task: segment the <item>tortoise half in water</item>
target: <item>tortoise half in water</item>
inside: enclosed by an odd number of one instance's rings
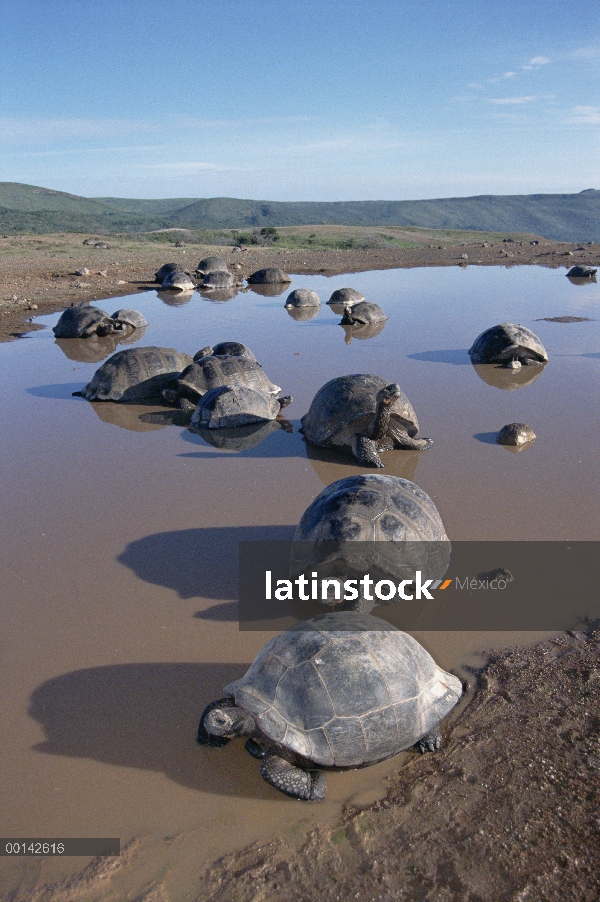
[[[425,450],[433,443],[431,439],[425,438],[416,439],[419,429],[417,417],[411,403],[396,383],[388,383],[380,376],[358,374],[334,378],[317,392],[308,412],[302,419],[302,430],[307,441],[322,447],[335,447],[351,451],[362,466],[384,467],[378,452],[395,448],[403,448],[413,450]]]
[[[321,615],[298,624],[266,643],[244,677],[224,687],[225,697],[208,705],[201,717],[197,739],[199,744],[221,747],[234,737],[247,736],[246,750],[261,761],[260,774],[268,783],[287,795],[304,800],[321,800],[326,794],[325,776],[318,768],[354,768],[375,764],[417,744],[421,750],[435,751],[441,744],[440,720],[447,715],[463,694],[459,678],[442,670],[415,639],[381,619],[355,612],[341,612]]]
[[[478,336],[468,352],[473,364],[487,364],[494,363],[501,364],[509,368],[517,369],[522,365],[539,365],[548,361],[547,352],[538,337],[529,329],[523,325],[511,323],[504,323],[488,329]]]
[[[161,397],[161,392],[166,386],[174,384],[181,371],[192,362],[192,358],[188,355],[170,348],[152,347],[136,347],[117,352],[104,362],[95,373],[90,382],[79,392],[72,393],[92,401],[112,401],[135,403]]]

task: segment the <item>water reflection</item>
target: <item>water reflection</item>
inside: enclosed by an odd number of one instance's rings
[[[144,432],[153,431],[164,428],[169,425],[169,421],[153,420],[148,414],[148,406],[142,405],[113,402],[99,401],[89,403],[99,419],[106,423],[134,432]]]
[[[276,297],[281,295],[289,289],[289,282],[285,283],[255,284],[249,284],[244,290],[244,292],[248,290],[263,297]]]
[[[381,453],[381,458],[386,468],[382,470],[376,470],[359,466],[353,456],[347,451],[316,447],[306,441],[305,445],[307,457],[320,480],[326,487],[337,480],[351,476],[375,473],[400,477],[414,482],[417,465],[420,459],[421,453],[416,451],[402,450],[396,450]]]
[[[373,323],[350,325],[340,324],[344,332],[344,340],[347,345],[351,344],[353,339],[363,340],[372,338],[380,334],[386,323],[386,319],[378,322]]]
[[[310,320],[318,316],[320,309],[318,306],[305,306],[303,307],[288,307],[284,308],[292,319],[299,322]]]
[[[411,359],[428,362],[444,363],[454,365],[472,365],[466,349],[451,349],[445,350],[441,349],[439,350],[427,351],[406,355]]]
[[[493,364],[472,364],[473,369],[482,381],[498,389],[511,391],[522,388],[531,384],[541,376],[545,368],[545,364],[534,366],[524,366],[519,370],[514,370]]]
[[[597,283],[597,279],[595,275],[590,277],[584,277],[572,276],[566,275],[571,284],[582,286]]]
[[[196,289],[202,298],[212,302],[225,302],[231,300],[236,297],[238,293],[238,289],[235,285],[231,287],[215,288],[210,290],[202,288]]]
[[[259,445],[271,434],[280,430],[289,433],[294,433],[294,428],[288,420],[281,418],[275,420],[253,423],[233,428],[208,429],[199,427],[188,427],[188,432],[199,437],[208,444],[214,447],[231,452],[246,451]]]
[[[181,306],[188,303],[192,298],[194,294],[194,289],[183,291],[173,291],[159,290],[156,292],[157,296],[165,305],[172,306]]]
[[[113,333],[102,338],[95,335],[86,338],[55,339],[54,343],[58,346],[67,358],[78,362],[93,363],[99,362],[115,352],[121,339],[120,335]]]

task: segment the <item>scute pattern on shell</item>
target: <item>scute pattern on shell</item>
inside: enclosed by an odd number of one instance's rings
[[[112,323],[111,317],[103,310],[89,305],[83,305],[74,307],[70,307],[63,311],[57,323],[52,330],[56,338],[74,338],[85,337],[96,332],[99,326]]]
[[[222,270],[214,270],[206,273],[203,278],[200,286],[205,289],[214,288],[231,288],[235,282],[234,277],[230,272]]]
[[[363,324],[369,324],[382,322],[388,320],[387,316],[379,306],[371,302],[361,301],[350,306],[349,316],[352,323]],[[344,314],[344,322],[346,319],[346,314]]]
[[[180,387],[187,388],[201,396],[212,389],[225,385],[236,387],[248,387],[264,393],[277,395],[282,390],[269,380],[259,364],[245,357],[224,355],[199,358],[184,369],[179,378]]]
[[[138,311],[131,308],[121,308],[112,314],[112,319],[123,324],[132,326],[134,328],[142,328],[149,325],[144,316]]]
[[[305,511],[295,532],[294,542],[352,541],[369,542],[447,542],[448,538],[438,511],[430,497],[416,484],[400,477],[373,474],[348,477],[338,480],[325,488]]]
[[[384,621],[367,615],[357,615],[366,628],[359,630],[343,628],[347,614],[322,617],[324,628],[319,629],[321,618],[315,618],[276,637],[266,644],[243,678],[224,688],[227,695],[233,696],[236,704],[253,715],[259,728],[270,738],[315,763],[324,766],[355,767],[384,760],[411,746],[430,731],[450,711],[462,694],[461,682],[454,676],[443,671],[417,641]],[[335,616],[342,616],[341,629],[335,629]]]
[[[287,297],[285,307],[319,307],[321,303],[319,296],[315,291],[303,288],[299,288],[291,292]]]
[[[547,352],[538,337],[528,328],[519,324],[503,323],[486,330],[477,337],[468,352],[473,364],[501,363],[516,357],[523,359],[530,358],[543,362],[547,362],[548,358]]]
[[[165,278],[169,273],[176,272],[185,272],[185,268],[183,264],[173,262],[164,264],[156,271],[154,281],[162,283]]]
[[[329,446],[335,444],[335,439],[343,433],[350,435],[354,423],[358,432],[373,428],[377,406],[376,397],[378,391],[389,383],[381,377],[367,374],[355,374],[332,379],[320,388],[313,400],[307,413],[302,418],[302,426],[306,439],[316,445]],[[416,436],[420,427],[414,410],[407,397],[403,393],[391,407],[392,419],[399,419],[411,438]]]
[[[280,405],[272,394],[266,394],[244,386],[236,386],[225,385],[209,391],[200,399],[192,416],[192,425],[211,429],[222,428],[232,428],[275,419],[280,409]]]
[[[175,380],[181,371],[193,361],[191,357],[174,349],[151,346],[133,348],[120,351],[114,354],[102,364],[82,391],[83,397],[90,401],[101,400],[128,402],[132,403],[160,396],[161,390]]]

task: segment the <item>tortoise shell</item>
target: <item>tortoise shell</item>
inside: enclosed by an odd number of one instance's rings
[[[291,282],[291,277],[278,268],[266,268],[253,272],[247,279],[249,284],[273,284]]]
[[[116,401],[133,403],[160,397],[161,391],[175,381],[183,369],[192,363],[192,358],[188,355],[172,349],[151,346],[131,348],[117,352],[102,364],[80,394],[89,401]]]
[[[113,324],[113,320],[104,310],[87,305],[70,307],[63,311],[57,323],[52,330],[56,338],[84,338],[97,333],[99,327]]]
[[[163,280],[162,287],[165,290],[179,290],[183,291],[190,290],[195,288],[195,284],[188,274],[183,271],[177,270],[167,274]]]
[[[235,283],[234,277],[230,272],[221,270],[208,271],[204,276],[201,283],[201,287],[205,289],[231,288]]]
[[[547,352],[539,339],[533,332],[523,325],[510,323],[504,323],[488,329],[479,335],[468,352],[473,364],[503,363],[515,358],[523,361],[529,359],[541,362],[547,362],[548,358]]]
[[[202,259],[195,270],[199,273],[206,274],[210,272],[219,271],[227,272],[228,270],[227,262],[222,257],[212,255]]]
[[[238,427],[262,421],[266,421],[275,419],[281,408],[273,394],[267,394],[245,386],[236,386],[224,385],[205,393],[198,403],[191,419],[192,425],[209,429]]]
[[[317,292],[302,287],[291,292],[287,298],[284,306],[287,308],[298,307],[296,308],[309,307],[320,307],[321,302]]]
[[[347,306],[352,306],[357,303],[365,301],[365,299],[363,295],[354,289],[350,288],[342,288],[334,291],[327,302],[328,305],[340,305],[340,307]]]
[[[350,306],[348,312],[344,311],[344,317],[342,322],[346,324],[372,324],[386,321],[388,318],[381,308],[377,305],[371,302],[361,301]]]
[[[184,394],[201,397],[212,389],[227,385],[235,387],[243,387],[250,388],[262,393],[276,395],[280,393],[281,389],[269,380],[259,364],[243,356],[226,355],[201,357],[194,361],[181,372],[178,381],[180,391]]]
[[[244,677],[225,687],[225,693],[234,698],[235,704],[251,714],[260,730],[270,739],[320,766],[359,767],[390,758],[419,741],[447,715],[463,693],[459,678],[443,671],[415,639],[378,618],[352,612],[324,614],[301,623],[269,641],[262,649]]]
[[[334,378],[322,386],[315,396],[307,414],[302,417],[302,428],[306,439],[314,444],[326,447],[334,446],[351,448],[353,436],[357,434],[371,434],[374,425],[377,406],[377,392],[389,383],[382,378],[374,375],[357,374]],[[391,407],[391,419],[399,421],[410,437],[415,437],[420,429],[414,409],[406,396],[402,394]]]
[[[162,283],[165,278],[169,273],[176,272],[185,272],[185,268],[183,264],[173,262],[164,264],[156,271],[154,281]]]
[[[148,322],[140,312],[130,308],[121,308],[112,314],[112,319],[119,323],[133,327],[134,329],[141,328],[148,326]]]

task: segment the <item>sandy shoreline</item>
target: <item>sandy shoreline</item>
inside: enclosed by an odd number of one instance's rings
[[[553,267],[569,267],[577,263],[597,266],[600,262],[599,246],[553,242],[540,239],[538,245],[527,242],[491,242],[410,248],[352,249],[288,249],[273,247],[248,247],[239,252],[227,247],[191,246],[180,248],[133,241],[116,237],[105,239],[109,247],[102,249],[83,245],[81,235],[49,236],[0,237],[0,263],[2,267],[3,283],[0,299],[0,341],[12,340],[37,327],[31,323],[32,318],[61,310],[72,304],[97,301],[157,288],[153,280],[154,272],[165,262],[182,262],[192,273],[201,258],[211,253],[222,255],[241,280],[264,266],[278,266],[291,274],[332,276],[369,270],[437,266],[501,265],[506,266],[534,264]],[[76,272],[84,267],[89,270],[89,275],[77,276]]]

